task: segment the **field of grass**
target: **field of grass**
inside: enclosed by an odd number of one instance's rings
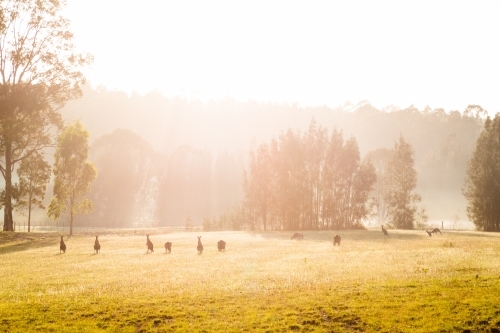
[[[100,231],[101,254],[93,254],[94,233],[81,233],[66,239],[67,249],[65,254],[59,254],[59,233],[0,233],[0,332],[178,332],[500,332],[500,235],[477,232],[444,232],[429,238],[424,231],[390,231],[390,236],[384,238],[380,230],[342,231],[341,247],[334,247],[332,243],[335,232],[304,231],[304,240],[290,240],[291,232],[248,233],[244,232],[171,232],[164,230]],[[146,254],[146,232],[155,246],[155,253]],[[197,255],[197,235],[201,235],[205,250],[202,255]],[[218,239],[227,241],[226,252],[217,252]],[[171,254],[166,254],[163,245],[167,240],[173,243]]]

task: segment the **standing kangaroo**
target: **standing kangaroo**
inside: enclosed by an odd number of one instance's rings
[[[94,245],[94,253],[98,253],[100,252],[100,248],[101,248],[100,244],[98,240],[98,235],[96,235],[96,239]]]
[[[384,227],[384,225],[381,225],[383,234],[386,236],[389,236],[387,231]]]
[[[221,240],[217,243],[218,247],[218,251],[220,252],[221,251],[225,251],[226,242],[222,240]]]
[[[61,236],[60,245],[60,254],[61,252],[65,253],[66,249],[66,244],[64,243],[63,236]]]
[[[198,243],[197,248],[198,254],[202,254],[203,250],[203,246],[201,242],[201,236],[197,236],[198,238]]]
[[[147,248],[147,254],[149,251],[154,252],[153,247],[153,243],[150,241],[149,236],[147,233],[147,244],[146,242]]]
[[[165,253],[171,253],[171,250],[172,242],[166,242],[165,245]]]

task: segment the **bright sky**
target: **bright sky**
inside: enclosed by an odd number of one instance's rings
[[[348,1],[188,1],[144,0],[69,0],[68,11],[78,47],[93,54],[96,61],[86,73],[91,85],[103,85],[108,88],[143,93],[157,89],[167,96],[180,95],[189,99],[219,99],[228,96],[243,101],[250,99],[266,102],[337,106],[348,101],[355,103],[366,99],[379,108],[392,104],[403,108],[413,104],[419,108],[426,107],[463,110],[469,104],[480,104],[492,115],[500,111],[500,1],[374,1],[370,0]]]

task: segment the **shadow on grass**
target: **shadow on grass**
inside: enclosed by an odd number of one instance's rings
[[[29,240],[13,241],[16,242],[12,244],[8,244],[4,246],[0,246],[0,255],[6,254],[14,252],[26,251],[27,250],[48,247],[52,247],[57,248],[59,241],[57,238],[38,238],[40,239]],[[6,242],[1,242],[4,244]]]
[[[390,236],[384,236],[382,231],[374,230],[330,230],[326,231],[304,230],[299,232],[303,234],[304,238],[303,240],[291,239],[291,236],[296,232],[292,231],[279,231],[257,232],[251,233],[255,236],[261,237],[265,239],[286,240],[294,242],[321,241],[333,241],[333,237],[338,234],[342,237],[342,241],[348,240],[351,241],[360,241],[365,242],[369,241],[378,242],[386,240],[389,241],[392,239],[399,240],[414,240],[423,238],[428,236],[423,230],[422,234],[414,232],[401,231],[397,230],[388,230]]]
[[[449,230],[443,229],[445,230],[441,230],[442,234],[433,235],[432,237],[439,237],[447,235],[454,235],[462,237],[469,237],[476,238],[481,237],[485,238],[494,237],[499,237],[500,233],[496,232],[471,231]]]

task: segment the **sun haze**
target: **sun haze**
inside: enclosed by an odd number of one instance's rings
[[[404,107],[413,104],[420,108],[427,106],[462,110],[470,103],[480,104],[492,114],[500,111],[500,103],[495,97],[499,87],[500,67],[500,50],[495,43],[500,24],[497,18],[500,11],[500,3],[495,1],[375,1],[253,1],[249,2],[219,1],[90,0],[84,1],[70,0],[67,9],[76,37],[76,45],[95,56],[95,62],[86,74],[92,86],[103,85],[108,88],[141,93],[159,89],[165,96],[178,96],[205,101],[229,96],[242,101],[250,99],[263,102],[296,103],[305,106],[325,105],[334,106],[350,101],[355,103],[366,99],[379,109],[390,104]]]

